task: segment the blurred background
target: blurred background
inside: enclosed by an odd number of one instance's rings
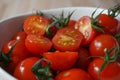
[[[55,8],[68,7],[77,7],[75,6],[80,7],[96,7],[101,6],[103,8],[108,8],[113,6],[118,3],[120,3],[120,0],[0,0],[0,20],[6,18],[17,15],[30,12],[33,12],[37,10],[43,10]]]

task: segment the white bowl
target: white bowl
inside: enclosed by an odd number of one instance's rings
[[[0,22],[0,51],[2,47],[5,42],[9,41],[13,35],[19,31],[22,24],[23,24],[24,20],[27,16],[33,14],[31,13],[27,13],[25,14],[17,15],[14,17],[5,19],[1,21]],[[96,8],[90,7],[68,7],[66,8],[62,8],[47,10],[43,10],[41,11],[45,13],[45,16],[46,14],[49,18],[51,15],[51,14],[57,16],[59,16],[60,15],[63,10],[65,14],[65,15],[69,13],[70,12],[74,11],[75,9],[75,11],[72,16],[71,19],[73,19],[77,20],[81,17],[86,15],[90,16]],[[1,68],[0,69],[0,80],[17,80],[17,79],[10,75]],[[99,10],[95,13],[97,14],[103,9],[97,9]]]

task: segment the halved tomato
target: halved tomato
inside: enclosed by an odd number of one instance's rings
[[[58,51],[54,52],[47,52],[42,55],[49,60],[51,62],[51,66],[50,67],[54,70],[58,71],[62,71],[68,69],[70,69],[75,63],[78,57],[78,52],[69,52],[71,51],[61,52]]]
[[[59,30],[58,31],[54,37],[53,37],[52,41],[55,49],[62,51],[76,51],[79,47],[83,38],[83,36],[79,31],[72,28],[63,28]]]
[[[83,42],[82,45],[85,45],[90,43],[95,36],[97,32],[96,31],[92,26],[91,23],[91,18],[88,16],[85,16],[81,17],[78,21],[75,26],[75,29],[79,30],[84,36]]]
[[[25,44],[28,50],[35,55],[39,55],[43,53],[44,52],[46,52],[51,49],[52,45],[52,42],[47,38],[43,36],[35,35],[28,35],[25,41]]]
[[[42,16],[38,15],[32,15],[28,17],[27,17],[25,21],[24,22],[24,31],[28,34],[33,34],[44,35],[46,30],[46,28],[49,24],[49,23],[48,19]]]

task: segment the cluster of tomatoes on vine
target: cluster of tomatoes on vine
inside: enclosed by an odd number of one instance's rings
[[[26,18],[24,22],[23,29],[23,31],[21,31],[15,34],[10,41],[5,44],[2,49],[0,56],[0,64],[4,69],[15,77],[20,80],[119,80],[120,78],[120,63],[117,61],[119,53],[119,48],[120,26],[120,22],[115,18],[119,15],[120,11],[120,5],[118,4],[119,5],[112,7],[114,8],[107,9],[108,13],[103,13],[103,11],[101,12],[96,16],[95,15],[97,9],[93,12],[91,16],[83,16],[78,20],[71,20],[71,17],[74,12],[74,11],[67,16],[68,17],[64,17],[63,11],[59,18],[54,15],[52,15],[52,19],[48,18],[44,15],[38,14],[31,15]]]

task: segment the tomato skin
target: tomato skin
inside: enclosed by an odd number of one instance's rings
[[[80,68],[86,70],[87,70],[88,66],[91,61],[90,59],[90,55],[88,50],[84,48],[80,48],[78,51],[78,57],[77,61],[75,65],[75,67]]]
[[[29,57],[31,57],[30,53],[25,46],[24,41],[20,40],[22,41],[18,41],[16,44],[16,46],[15,46],[11,56],[11,61],[7,67],[6,70],[10,73],[12,73],[19,62],[20,62],[25,59]],[[11,40],[10,42],[6,43],[3,47],[2,51],[6,54],[7,54],[9,50],[10,50],[12,46],[15,42],[17,40]]]
[[[59,50],[60,51],[76,51],[79,47],[83,38],[83,35],[77,30],[70,28],[63,28],[59,30],[58,30],[56,34],[53,38],[52,41],[55,49]]]
[[[77,21],[72,19],[71,19],[68,24],[68,27],[75,28],[75,25]]]
[[[12,40],[25,40],[27,35],[24,31],[23,32],[19,32],[15,34],[12,38]]]
[[[101,66],[102,66],[102,65],[104,61],[105,60],[101,58],[97,58],[93,60],[90,64],[88,68],[89,73],[94,79],[95,80],[119,80],[120,78],[120,63],[116,62],[109,63],[100,74],[100,77],[98,74],[99,71]]]
[[[38,15],[32,15],[28,17],[27,17],[25,21],[24,22],[24,27],[23,27],[25,32],[27,33],[25,34],[31,34],[40,35],[44,35],[46,30],[46,28],[49,24],[49,23],[48,19],[42,16]]]
[[[66,52],[61,52],[57,51],[59,52],[48,52],[43,54],[44,57],[48,59],[51,63],[51,68],[54,70],[58,71],[62,71],[68,69],[70,69],[75,63],[78,57],[78,52],[68,52],[70,51]]]
[[[117,41],[112,35],[106,34],[102,34],[100,35],[95,38],[94,39],[91,43],[89,48],[90,52],[91,55],[94,56],[104,56],[105,55],[104,50],[106,48],[109,50],[113,48],[118,46],[118,42]],[[111,54],[112,56],[114,54],[114,50]]]
[[[75,29],[79,30],[82,34],[83,34],[84,38],[82,42],[82,45],[86,45],[90,43],[95,36],[96,36],[97,32],[96,30],[92,28],[91,22],[91,18],[88,16],[84,16],[80,18],[75,25]]]
[[[34,74],[31,70],[33,66],[39,59],[40,58],[34,57],[30,57],[32,58],[28,58],[24,60],[20,63],[18,64],[14,72],[14,76],[20,80],[37,80],[35,75]]]
[[[82,70],[83,69],[72,68],[74,69],[67,70],[59,73],[55,78],[55,80],[93,80],[88,73]]]
[[[98,17],[99,23],[97,23],[101,26],[105,26],[107,28],[103,28],[104,32],[108,34],[114,35],[118,33],[118,31],[120,28],[119,23],[117,19],[113,18],[106,14],[102,14]]]
[[[51,41],[47,38],[43,36],[33,35],[28,35],[25,41],[25,44],[27,48],[31,53],[35,55],[39,55],[43,53],[44,52],[46,52],[51,49],[52,45]]]

